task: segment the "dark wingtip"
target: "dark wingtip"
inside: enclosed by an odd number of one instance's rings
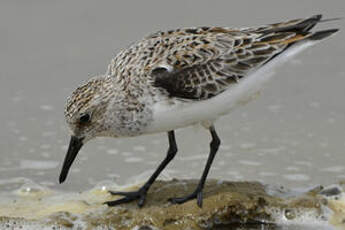
[[[339,29],[330,29],[328,30],[318,31],[312,34],[308,39],[313,40],[321,40],[332,35],[333,34],[339,31]]]
[[[310,17],[297,24],[296,27],[297,31],[304,32],[310,31],[317,23],[319,23],[322,18],[322,14],[318,14]]]
[[[302,33],[310,31],[316,24],[320,22],[322,18],[322,14],[318,14],[304,19],[298,19],[299,22],[296,22],[295,24],[284,26],[273,28],[271,28],[261,31],[265,33],[280,32],[293,32]]]
[[[308,19],[310,19],[319,20],[317,21],[321,20],[321,19],[323,15],[321,14],[317,14],[312,16]]]

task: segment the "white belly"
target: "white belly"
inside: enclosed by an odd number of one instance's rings
[[[306,41],[295,45],[259,69],[240,80],[240,82],[231,86],[224,92],[210,99],[199,101],[182,101],[170,99],[170,101],[166,100],[155,104],[153,107],[153,121],[147,128],[146,132],[149,133],[161,132],[196,124],[205,121],[214,121],[219,117],[230,112],[233,109],[251,100],[260,90],[273,74],[273,70],[278,64],[282,63],[309,46],[313,45],[316,41]]]

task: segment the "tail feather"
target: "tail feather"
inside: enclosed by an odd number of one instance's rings
[[[306,19],[301,19],[293,20],[288,22],[275,24],[272,25],[260,32],[265,33],[269,33],[288,32],[292,32],[303,33],[307,32],[313,28],[316,24],[320,22],[322,18],[322,14],[318,14],[313,16]]]
[[[340,29],[331,29],[323,30],[312,32],[311,29],[320,22],[324,22],[329,21],[338,20],[338,18],[333,18],[331,19],[321,20],[323,15],[319,14],[320,15],[315,15],[304,20],[300,19],[294,20],[284,23],[273,24],[270,28],[259,31],[263,34],[261,39],[264,40],[265,36],[269,36],[270,39],[275,36],[284,35],[280,42],[288,45],[278,53],[274,55],[263,64],[265,64],[269,62],[282,54],[287,50],[296,45],[301,46],[307,42],[314,44],[321,40],[330,36],[338,31]],[[294,37],[289,37],[291,33],[295,33]],[[276,39],[272,39],[273,43],[277,41]],[[284,40],[284,36],[289,38]]]
[[[300,32],[307,32],[311,30],[315,25],[321,21],[322,17],[322,16],[320,13],[319,15],[315,15],[309,18],[308,18],[300,23],[299,22],[296,26],[297,31],[299,32],[300,29]]]
[[[331,21],[335,21],[343,19],[344,18],[337,17],[339,18],[334,18],[322,19],[322,15],[318,14],[305,19],[299,19],[293,20],[286,22],[274,24],[264,28],[260,31],[265,37],[265,34],[275,33],[290,32],[294,32],[297,34],[303,35],[307,35],[310,39],[319,40],[328,36],[338,31],[338,29],[333,29],[322,31],[318,31],[314,33],[313,33],[309,31],[319,23],[322,23]],[[311,36],[309,35],[312,34]]]
[[[330,29],[326,30],[316,31],[317,32],[310,34],[312,35],[307,38],[310,40],[321,40],[332,35],[333,34],[339,31],[339,29]]]

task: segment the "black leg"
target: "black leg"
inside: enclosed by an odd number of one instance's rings
[[[153,174],[149,179],[138,191],[130,192],[118,192],[108,191],[113,195],[120,195],[124,196],[124,198],[117,200],[105,202],[108,206],[113,206],[121,204],[130,202],[134,200],[138,200],[138,206],[141,207],[144,205],[145,200],[147,192],[156,179],[159,175],[173,158],[174,158],[177,152],[177,145],[176,143],[174,131],[170,131],[168,132],[169,144],[169,148],[167,154],[165,158],[160,164],[159,166]]]
[[[170,198],[169,200],[170,202],[179,204],[183,203],[192,199],[197,198],[197,203],[199,207],[202,207],[202,201],[203,199],[202,192],[208,173],[213,161],[221,142],[215,130],[214,126],[210,126],[210,131],[212,138],[212,140],[210,144],[210,152],[206,165],[199,183],[194,192],[184,197],[174,198]]]

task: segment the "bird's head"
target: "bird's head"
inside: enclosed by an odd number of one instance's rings
[[[100,76],[91,79],[83,85],[77,88],[68,99],[65,109],[65,118],[71,132],[71,137],[67,153],[63,165],[59,180],[61,184],[66,178],[69,170],[80,149],[86,142],[95,137],[104,135],[108,129],[107,125],[105,121],[107,108],[109,100],[109,95],[111,92],[111,88],[109,84],[112,84],[110,80],[104,76]]]

